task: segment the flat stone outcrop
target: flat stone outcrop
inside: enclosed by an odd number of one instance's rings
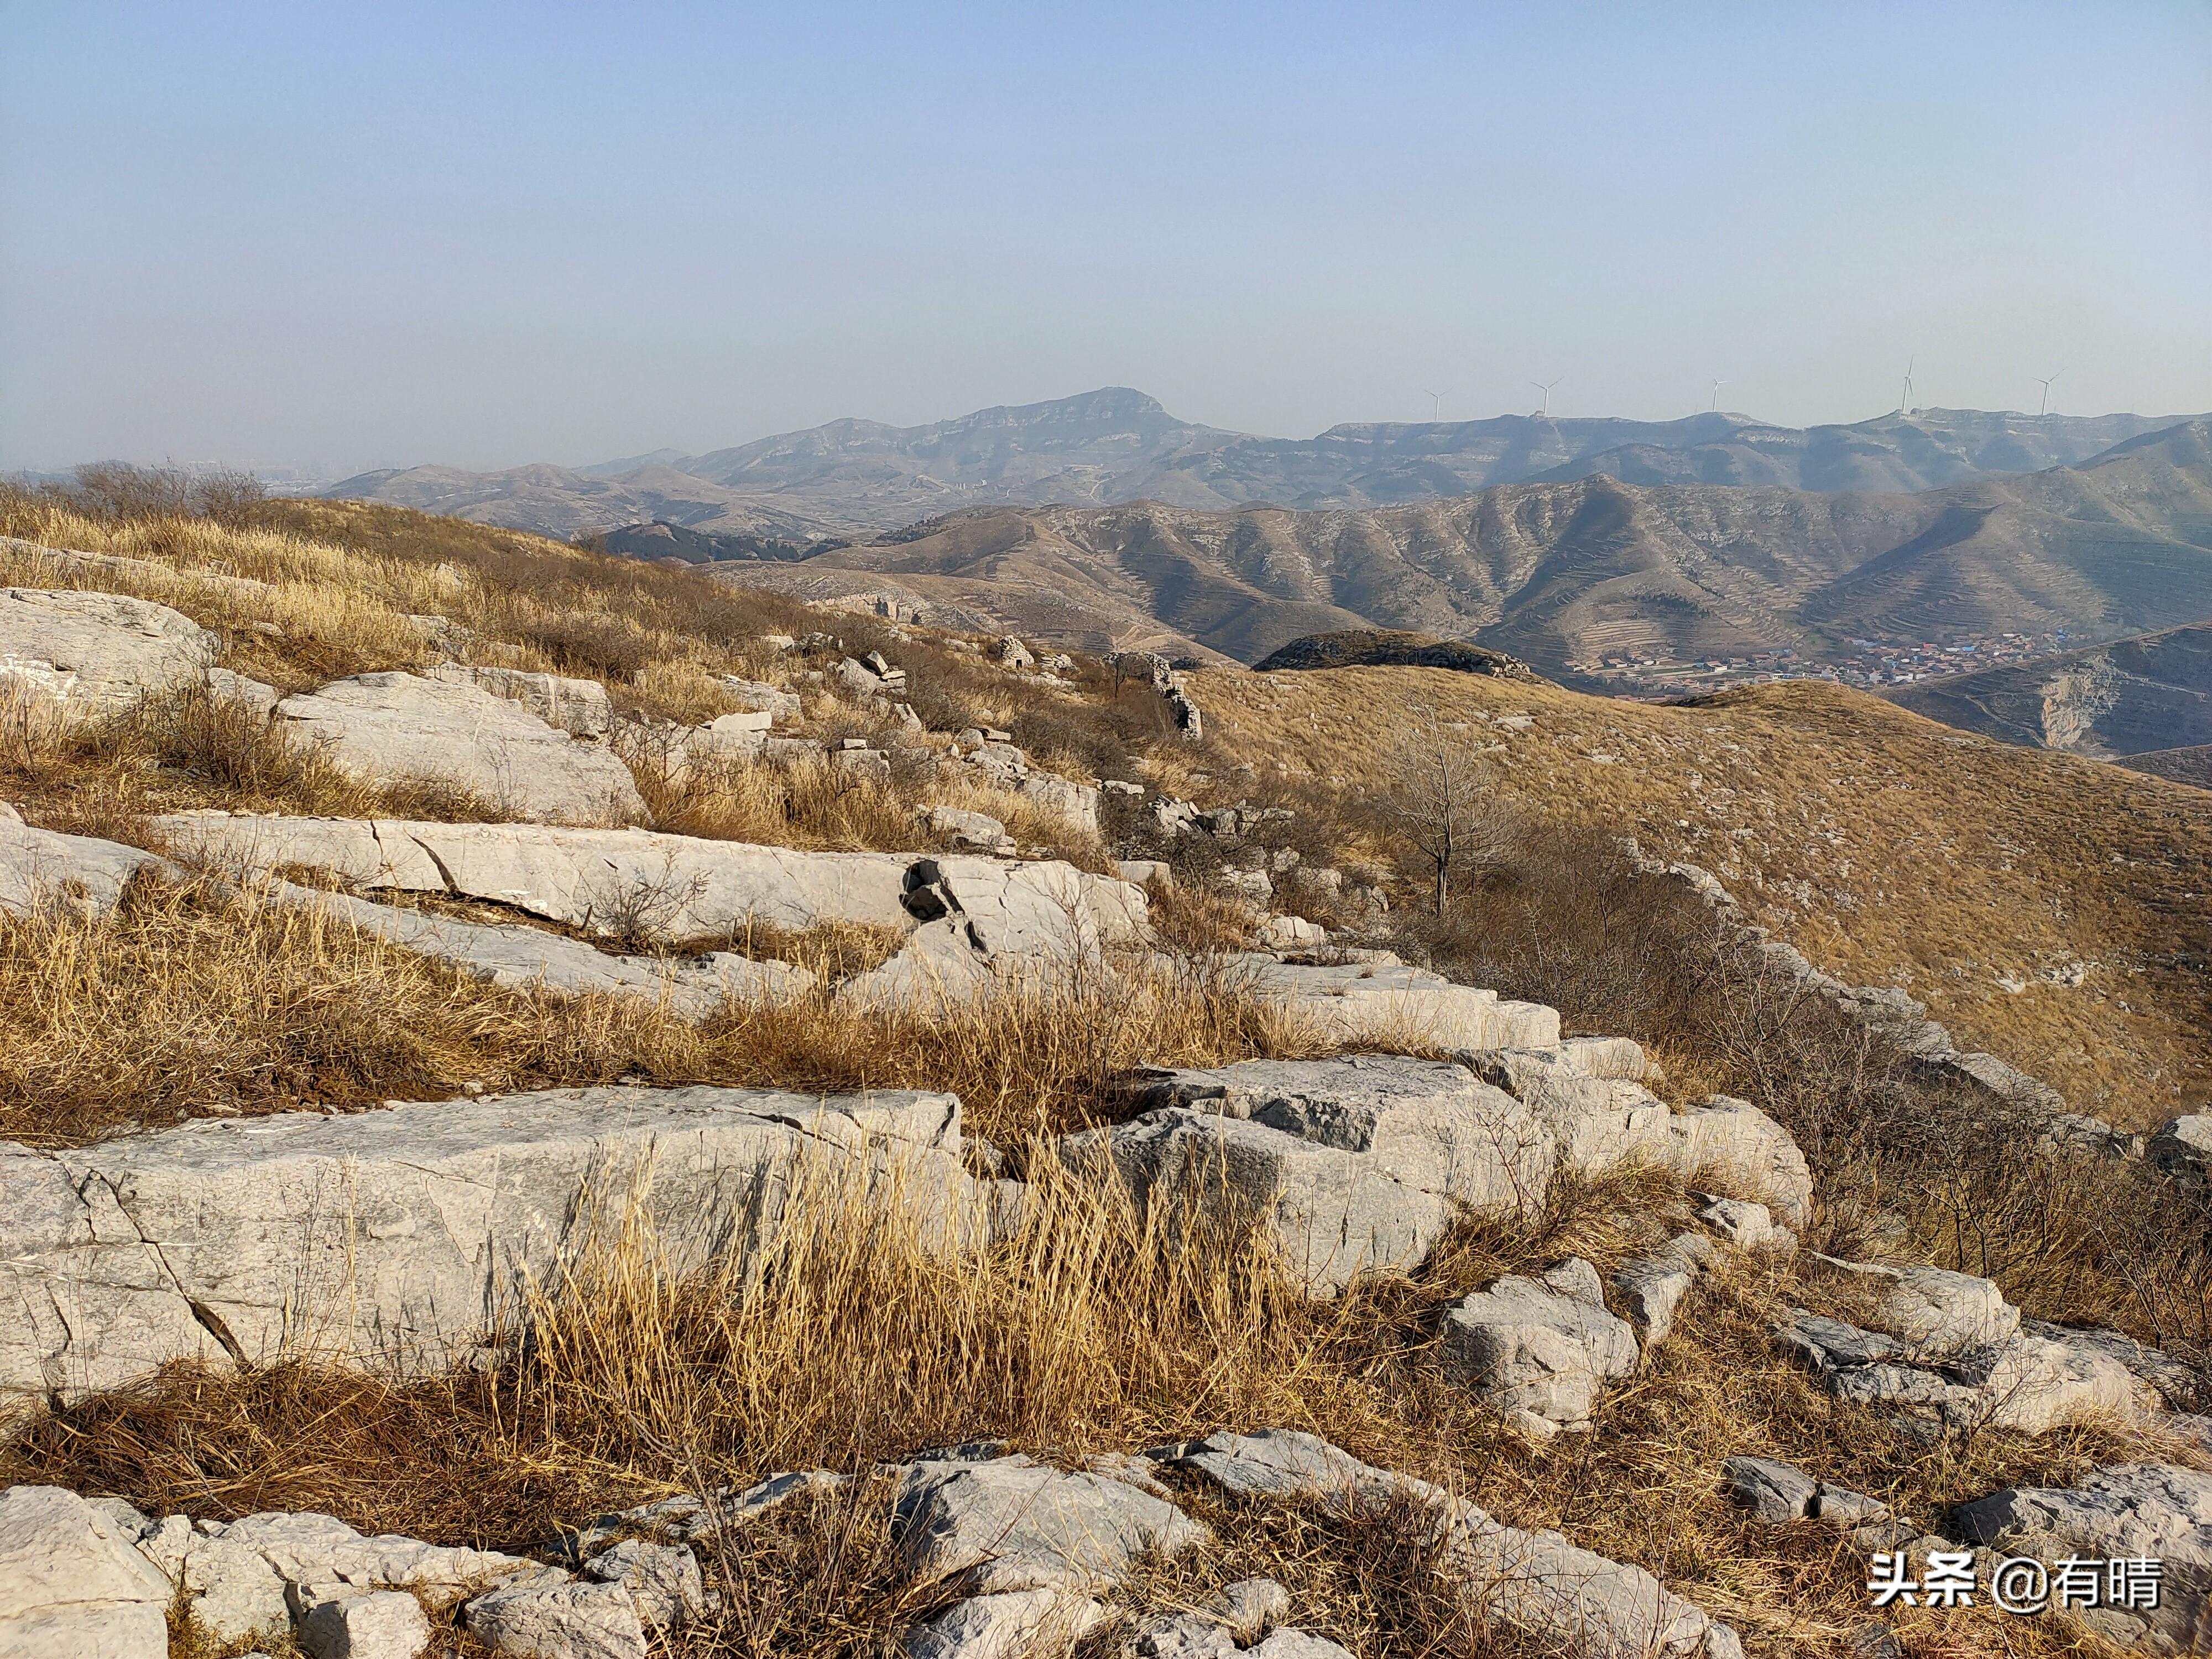
[[[1485,1050],[1555,1043],[1559,1034],[1558,1012],[1541,1005],[1500,1000],[1493,991],[1455,983],[1427,970],[1410,967],[1380,951],[1374,959],[1335,965],[1302,964],[1260,952],[1230,957],[1230,969],[1258,995],[1314,1024],[1327,1036],[1345,1043],[1382,1042],[1445,1049]]]
[[[172,608],[147,600],[100,592],[0,587],[0,698],[25,698],[33,708],[68,720],[112,714],[149,696],[200,684],[220,651],[218,638]]]
[[[1376,1468],[1311,1434],[1276,1429],[1251,1435],[1224,1433],[1155,1454],[1242,1497],[1312,1504],[1340,1518],[1415,1515],[1434,1547],[1439,1569],[1460,1583],[1474,1616],[1551,1646],[1598,1659],[1740,1659],[1742,1646],[1733,1630],[1668,1590],[1647,1571],[1577,1547],[1558,1532],[1533,1533],[1501,1524],[1483,1510],[1425,1481]]]
[[[265,890],[271,902],[287,908],[314,912],[502,988],[641,998],[695,1020],[714,1013],[728,1003],[760,1006],[783,1003],[803,995],[817,983],[813,973],[779,961],[753,959],[726,951],[672,958],[610,954],[582,940],[526,926],[485,924],[371,902],[340,893],[274,882]]]
[[[1066,1138],[1061,1156],[1079,1166],[1108,1162],[1140,1202],[1169,1206],[1170,1215],[1255,1216],[1269,1227],[1288,1270],[1316,1296],[1334,1296],[1363,1272],[1418,1266],[1462,1208],[1493,1213],[1540,1205],[1554,1158],[1549,1134],[1516,1103],[1455,1064],[1385,1056],[1356,1056],[1322,1061],[1248,1061],[1212,1070],[1140,1073],[1133,1079],[1144,1112],[1129,1121]]]
[[[903,903],[914,855],[873,853],[817,853],[651,832],[520,823],[493,824],[186,812],[155,819],[155,828],[181,857],[270,871],[295,866],[325,870],[361,888],[447,895],[503,904],[584,932],[641,933],[669,944],[732,936],[753,922],[793,933],[836,921],[912,929],[916,921]]]
[[[1960,1536],[1972,1543],[2052,1562],[2069,1557],[2162,1560],[2158,1607],[2100,1608],[2087,1617],[2101,1635],[2160,1653],[2202,1653],[2212,1638],[2212,1474],[2162,1463],[2133,1463],[2100,1468],[2073,1488],[2008,1488],[1960,1507],[1954,1514]]]
[[[1989,1282],[1933,1268],[1872,1271],[1887,1284],[1878,1291],[1873,1321],[1891,1328],[1868,1329],[1797,1309],[1777,1335],[1782,1346],[1804,1361],[1837,1397],[1936,1429],[1965,1431],[1991,1426],[2033,1435],[2068,1425],[2106,1420],[2136,1423],[2158,1405],[2158,1395],[2117,1358],[2090,1340],[2076,1343],[2020,1333],[2019,1314]]]
[[[1761,1522],[1775,1525],[1805,1518],[1820,1518],[1840,1527],[1858,1527],[1887,1518],[1887,1506],[1862,1494],[1827,1484],[1785,1462],[1741,1455],[1724,1461],[1722,1473],[1732,1499]]]
[[[1711,1240],[1705,1235],[1685,1232],[1654,1251],[1625,1261],[1612,1274],[1609,1282],[1640,1332],[1646,1346],[1662,1342],[1671,1332],[1674,1316],[1681,1301],[1704,1272],[1714,1249]]]
[[[455,683],[388,671],[334,682],[313,694],[288,697],[277,705],[274,719],[280,728],[320,744],[344,769],[375,786],[425,785],[467,793],[513,817],[552,823],[593,823],[643,817],[646,809],[628,767],[605,746],[574,739],[518,702],[471,683]]]
[[[1605,1382],[1631,1375],[1638,1362],[1639,1347],[1631,1327],[1607,1309],[1596,1269],[1587,1261],[1570,1259],[1536,1279],[1508,1274],[1448,1311],[1439,1332],[1439,1358],[1446,1376],[1473,1389],[1502,1412],[1526,1411],[1562,1426],[1584,1426],[1593,1417]]]
[[[60,834],[26,825],[13,807],[0,801],[0,915],[27,915],[56,907],[80,915],[101,915],[113,907],[131,878],[147,866],[162,866],[166,861],[143,850],[95,838]]]
[[[56,1487],[15,1486],[0,1494],[0,1659],[167,1659],[167,1616],[173,1586],[138,1551],[114,1517],[74,1494]]]
[[[1715,1094],[1695,1107],[1675,1112],[1630,1074],[1649,1073],[1640,1049],[1625,1040],[1611,1039],[1462,1054],[1461,1058],[1487,1080],[1511,1093],[1547,1126],[1558,1142],[1563,1164],[1590,1173],[1638,1162],[1668,1170],[1686,1180],[1721,1175],[1750,1189],[1795,1228],[1810,1220],[1814,1190],[1809,1167],[1788,1130],[1770,1116],[1744,1100]]]
[[[1109,1589],[1121,1580],[1141,1554],[1170,1554],[1208,1538],[1207,1529],[1165,1498],[1135,1485],[1090,1471],[1065,1472],[1017,1454],[989,1460],[918,1461],[903,1470],[894,1502],[892,1528],[909,1572],[919,1581],[955,1579],[978,1595],[1041,1589],[1088,1595]]]
[[[994,983],[1098,963],[1103,951],[1140,945],[1151,936],[1143,889],[1055,860],[1016,861],[963,855],[812,852],[626,830],[185,812],[155,819],[155,829],[179,856],[220,870],[322,869],[366,891],[419,892],[500,903],[585,933],[689,950],[736,940],[755,924],[792,933],[839,921],[899,930],[913,938],[884,965],[844,981],[839,995],[865,1006],[962,1000]],[[752,1000],[802,988],[792,973],[725,952],[677,965],[599,956],[573,942],[522,930],[425,920],[356,901],[329,905],[398,942],[480,969],[503,984],[538,978],[558,989],[673,988],[679,1000],[710,1006],[724,985]]]
[[[1108,1618],[1105,1607],[1095,1599],[1042,1589],[993,1594],[964,1599],[932,1621],[908,1632],[902,1648],[910,1659],[1027,1659],[1027,1656],[1064,1652]]]
[[[510,668],[444,663],[428,669],[423,678],[445,684],[471,686],[519,703],[550,725],[583,739],[605,739],[613,726],[613,710],[607,690],[600,681]]]
[[[404,1373],[454,1362],[524,1306],[532,1287],[557,1288],[563,1268],[635,1212],[672,1272],[750,1250],[786,1217],[795,1182],[819,1179],[828,1202],[890,1192],[926,1239],[950,1247],[986,1227],[988,1194],[961,1170],[959,1102],[952,1096],[891,1091],[823,1099],[769,1090],[588,1088],[405,1105],[343,1116],[306,1114],[192,1124],[55,1152],[0,1145],[0,1397],[65,1400],[129,1382],[170,1358],[253,1364],[303,1353]]]

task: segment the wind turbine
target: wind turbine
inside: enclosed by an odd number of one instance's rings
[[[1444,392],[1434,391],[1426,391],[1426,394],[1431,397],[1433,403],[1433,416],[1437,421],[1441,421],[1441,399]]]
[[[1548,409],[1549,398],[1552,389],[1562,381],[1565,377],[1556,377],[1553,381],[1547,383],[1530,381],[1530,385],[1543,392],[1543,402],[1537,414],[1538,418],[1549,419]]]
[[[2047,415],[2051,387],[2063,374],[2063,369],[2049,377],[2029,377],[2043,386],[2042,404],[2039,410],[2039,418]]]
[[[1709,404],[1709,412],[1717,412],[1718,391],[1728,383],[1719,379],[1714,379],[1711,382],[1711,391]]]
[[[1914,387],[1913,383],[1913,368],[1917,360],[1917,356],[1909,358],[1904,380],[1899,413],[1909,416],[1913,410]]]

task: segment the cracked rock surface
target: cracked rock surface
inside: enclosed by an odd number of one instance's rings
[[[186,1125],[50,1153],[0,1143],[0,1294],[20,1314],[0,1323],[0,1395],[67,1399],[128,1382],[173,1358],[253,1364],[304,1352],[390,1366],[449,1362],[467,1353],[502,1310],[636,1202],[678,1271],[750,1247],[783,1215],[792,1177],[803,1168],[899,1187],[924,1230],[951,1242],[984,1225],[985,1194],[960,1169],[959,1105],[954,1096],[894,1091],[824,1099],[772,1091],[699,1086],[665,1090],[605,1086],[398,1106],[344,1116],[299,1114]]]

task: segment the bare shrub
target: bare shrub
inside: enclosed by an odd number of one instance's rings
[[[1392,750],[1384,786],[1373,805],[1381,821],[1401,842],[1432,892],[1435,915],[1446,915],[1454,884],[1497,864],[1513,836],[1514,823],[1486,763],[1466,736],[1449,732],[1432,719],[1423,728],[1402,737]]]
[[[71,503],[96,515],[117,520],[143,523],[165,519],[205,517],[228,527],[240,527],[255,521],[268,498],[265,487],[251,473],[228,469],[145,468],[117,461],[80,466],[63,492]]]

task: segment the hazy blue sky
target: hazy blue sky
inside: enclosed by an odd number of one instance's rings
[[[1528,380],[1563,376],[1553,412],[1665,417],[1703,408],[1717,375],[1724,405],[1790,423],[1863,418],[1892,406],[1910,354],[1923,403],[2034,409],[2033,375],[2059,370],[2058,409],[2182,413],[2212,408],[2212,6],[2198,0],[2013,4],[1833,4],[1096,5],[377,3],[0,0],[0,468],[118,456],[350,470],[435,460],[477,467],[715,447],[847,414],[907,423],[1119,383],[1146,389],[1188,419],[1297,436],[1341,420],[1426,418],[1433,387],[1455,417],[1529,409]]]

